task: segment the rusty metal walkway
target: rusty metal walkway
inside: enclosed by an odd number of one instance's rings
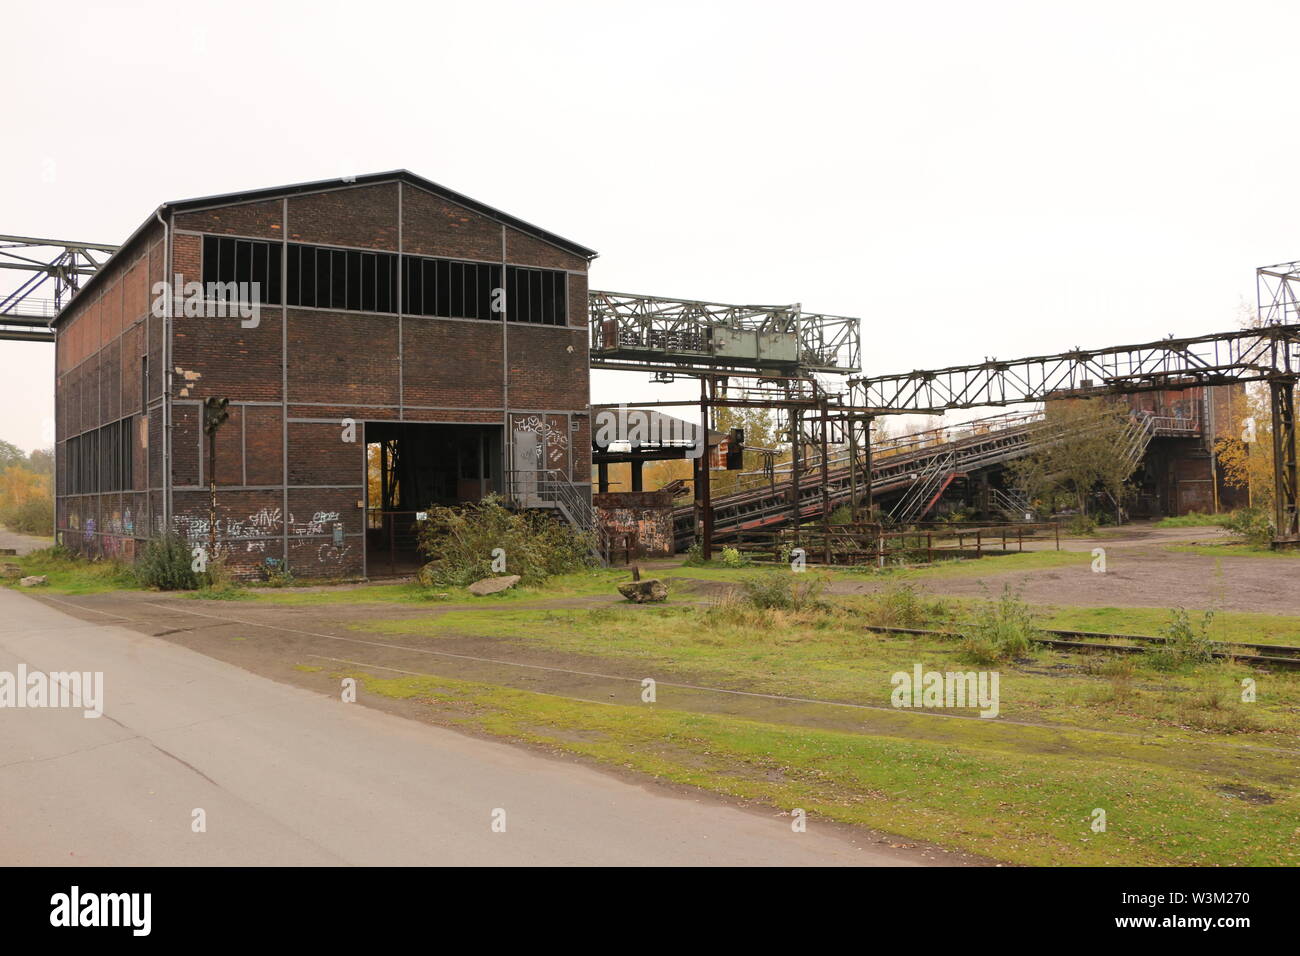
[[[1036,443],[1049,440],[1042,411],[1000,415],[872,444],[871,490],[874,500],[891,502],[886,514],[893,525],[923,520],[955,477],[1025,456]],[[714,539],[722,542],[744,531],[781,527],[793,519],[789,465],[767,483],[713,499]],[[1131,421],[1124,454],[1136,466],[1155,435],[1184,436],[1200,433],[1199,421],[1139,415]],[[815,455],[800,469],[799,512],[802,521],[821,517],[823,506],[819,458]],[[849,501],[854,490],[847,452],[827,457],[828,506],[833,510]],[[693,504],[674,509],[674,536],[678,549],[687,547],[693,539],[695,518]],[[864,491],[859,477],[857,494]]]

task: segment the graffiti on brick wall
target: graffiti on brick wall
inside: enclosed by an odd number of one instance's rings
[[[219,517],[216,522],[217,552],[219,556],[229,556],[241,552],[245,554],[265,554],[284,527],[295,539],[332,535],[342,516],[336,511],[316,511],[310,517],[299,521],[291,511],[284,522],[282,509],[265,507],[243,517]],[[211,524],[208,513],[203,512],[174,515],[175,533],[190,543],[204,543],[210,538]],[[353,551],[353,545],[336,543],[332,538],[316,547],[315,556],[321,567],[344,565]]]
[[[292,512],[289,517],[290,534],[301,536],[313,536],[332,532],[333,524],[340,520],[340,514],[335,511],[316,511],[310,519],[300,524],[296,522]]]
[[[529,415],[514,418],[514,432],[532,432],[538,436],[537,449],[537,468],[563,469],[567,463],[570,438],[567,428],[563,424],[563,419],[551,420],[551,416]]]
[[[671,512],[660,509],[626,508],[598,508],[599,522],[613,541],[621,546],[622,535],[635,534],[638,551],[649,556],[666,556],[674,553],[674,542]]]
[[[334,564],[342,565],[353,550],[351,545],[337,545],[332,543],[319,545],[317,552],[317,560],[323,567]]]

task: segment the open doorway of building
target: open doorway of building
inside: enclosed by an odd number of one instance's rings
[[[367,422],[364,429],[367,446],[367,566],[369,577],[415,573],[423,562],[417,550],[415,527],[417,516],[433,507],[474,502],[501,490],[502,426],[393,422]]]

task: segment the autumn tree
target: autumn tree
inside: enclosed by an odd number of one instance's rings
[[[1231,487],[1247,489],[1249,505],[1270,515],[1274,506],[1273,443],[1270,396],[1267,384],[1252,383],[1246,386],[1246,403],[1229,426],[1214,442],[1214,450],[1224,483]]]
[[[1134,453],[1134,433],[1128,405],[1108,399],[1074,399],[1046,403],[1043,422],[1032,438],[1033,452],[1009,466],[1017,486],[1050,510],[1065,506],[1074,506],[1082,516],[1087,514],[1089,497],[1096,491],[1108,492],[1116,502],[1120,499],[1124,485],[1139,463]]]
[[[17,464],[11,464],[0,471],[0,524],[20,533],[48,536],[53,534],[53,499],[51,474],[39,474],[28,467],[24,458]]]

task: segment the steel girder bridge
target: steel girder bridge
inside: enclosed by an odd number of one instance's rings
[[[855,458],[867,419],[845,410],[831,411],[841,400],[844,378],[861,369],[860,322],[859,318],[804,311],[801,305],[741,305],[600,291],[589,293],[590,365],[595,370],[651,372],[653,382],[668,383],[680,376],[700,379],[699,400],[637,403],[638,408],[697,406],[702,435],[710,430],[710,409],[723,407],[775,409],[793,449],[794,473],[787,511],[798,514],[805,494],[797,488],[804,447],[817,448],[823,463],[815,492],[822,513],[829,513],[833,485],[826,465],[832,445],[847,444]],[[698,536],[705,558],[711,555],[715,521],[707,456],[700,457],[694,468],[694,504],[677,519],[687,536]],[[825,383],[831,378],[839,378],[838,392]]]
[[[54,334],[48,325],[81,286],[83,278],[94,274],[118,247],[114,245],[0,235],[0,268],[31,273],[18,287],[8,292],[0,292],[0,340],[54,342]]]
[[[1163,339],[1155,342],[1088,350],[1078,348],[1063,353],[1003,361],[989,359],[981,363],[850,380],[850,404],[868,415],[909,413],[936,414],[949,410],[1197,387],[1258,382],[1267,383],[1270,393],[1275,495],[1275,546],[1300,545],[1300,509],[1298,505],[1294,389],[1300,374],[1300,261],[1257,269],[1258,324],[1250,328],[1195,337]]]
[[[871,443],[868,461],[856,460],[844,449],[830,456],[827,472],[830,508],[868,501],[880,504],[880,519],[885,524],[899,526],[926,519],[953,480],[999,467],[1053,442],[1071,439],[1071,432],[1064,432],[1045,419],[1043,412],[1009,413]],[[759,531],[824,516],[821,484],[798,484],[789,465],[764,474],[741,475],[754,479],[747,487],[713,500],[715,541],[727,540],[749,531]],[[1200,437],[1203,421],[1140,414],[1129,421],[1122,454],[1136,468],[1153,437]],[[1005,520],[1022,520],[1027,503],[1013,495],[989,487],[996,500],[990,498],[988,510],[1002,513]],[[693,531],[690,507],[674,510],[674,536],[680,548],[688,545]],[[817,475],[821,462],[815,455],[804,464],[807,472]]]

